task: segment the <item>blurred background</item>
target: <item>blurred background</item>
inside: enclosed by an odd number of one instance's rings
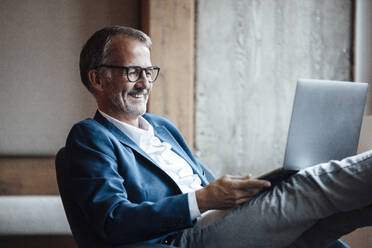
[[[219,176],[224,174],[259,175],[282,164],[297,78],[307,78],[365,82],[372,83],[372,0],[238,0],[234,1],[214,0],[67,0],[59,1],[37,0],[0,0],[0,19],[2,30],[0,37],[0,159],[0,196],[58,195],[54,169],[55,154],[64,145],[67,134],[73,124],[85,118],[92,117],[96,109],[95,101],[80,81],[78,66],[80,50],[92,33],[101,28],[112,25],[124,25],[144,30],[153,39],[152,58],[153,64],[161,67],[161,73],[155,84],[149,103],[149,111],[169,118],[179,127],[198,158]],[[372,98],[369,94],[359,145],[359,152],[372,149]],[[372,246],[372,228],[363,228],[343,237],[352,247],[363,248]]]

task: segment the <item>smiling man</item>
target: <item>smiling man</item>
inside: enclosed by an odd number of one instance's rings
[[[62,198],[73,234],[80,247],[110,247],[131,244],[161,243],[184,247],[287,247],[291,244],[297,247],[315,247],[309,236],[327,246],[339,236],[358,227],[371,224],[372,182],[372,153],[367,153],[343,160],[326,163],[301,171],[279,185],[263,191],[271,186],[270,182],[243,176],[225,176],[215,179],[212,173],[194,157],[177,128],[168,120],[159,116],[145,113],[149,95],[161,69],[152,65],[150,55],[151,39],[143,32],[127,27],[113,26],[98,31],[85,43],[80,56],[81,80],[96,99],[98,110],[93,119],[86,119],[74,125],[69,134],[65,149],[57,156],[57,176]],[[351,218],[356,221],[343,226],[342,230],[335,228],[328,230],[328,225],[336,223],[332,214],[337,214],[337,220],[342,223]],[[312,231],[314,227],[322,227],[322,233]]]
[[[147,44],[141,41],[128,37],[118,35],[111,40],[107,49],[108,54],[104,56],[102,63],[96,66],[96,70],[90,70],[88,73],[88,82],[96,99],[99,110],[118,120],[129,124],[138,128],[138,118],[146,112],[146,106],[148,99],[149,93],[152,87],[152,83],[156,78],[160,68],[152,66],[150,56],[150,43]],[[129,66],[121,66],[123,65],[131,65]],[[143,71],[145,76],[143,77]]]

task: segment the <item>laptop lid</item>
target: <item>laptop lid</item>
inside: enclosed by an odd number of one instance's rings
[[[288,135],[283,170],[298,170],[331,160],[339,160],[348,156],[356,155],[367,92],[368,84],[362,83],[307,79],[299,79],[297,85]]]

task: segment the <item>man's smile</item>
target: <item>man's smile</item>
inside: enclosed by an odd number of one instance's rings
[[[148,92],[144,91],[145,92],[132,92],[128,93],[128,97],[129,96],[136,99],[140,100],[144,99],[142,100],[146,100],[148,95]]]

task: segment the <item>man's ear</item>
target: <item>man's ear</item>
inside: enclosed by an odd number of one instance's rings
[[[102,81],[101,83],[102,78],[100,76],[99,72],[97,70],[93,69],[91,69],[88,73],[88,78],[92,88],[95,90],[93,91],[101,91],[103,90]]]

